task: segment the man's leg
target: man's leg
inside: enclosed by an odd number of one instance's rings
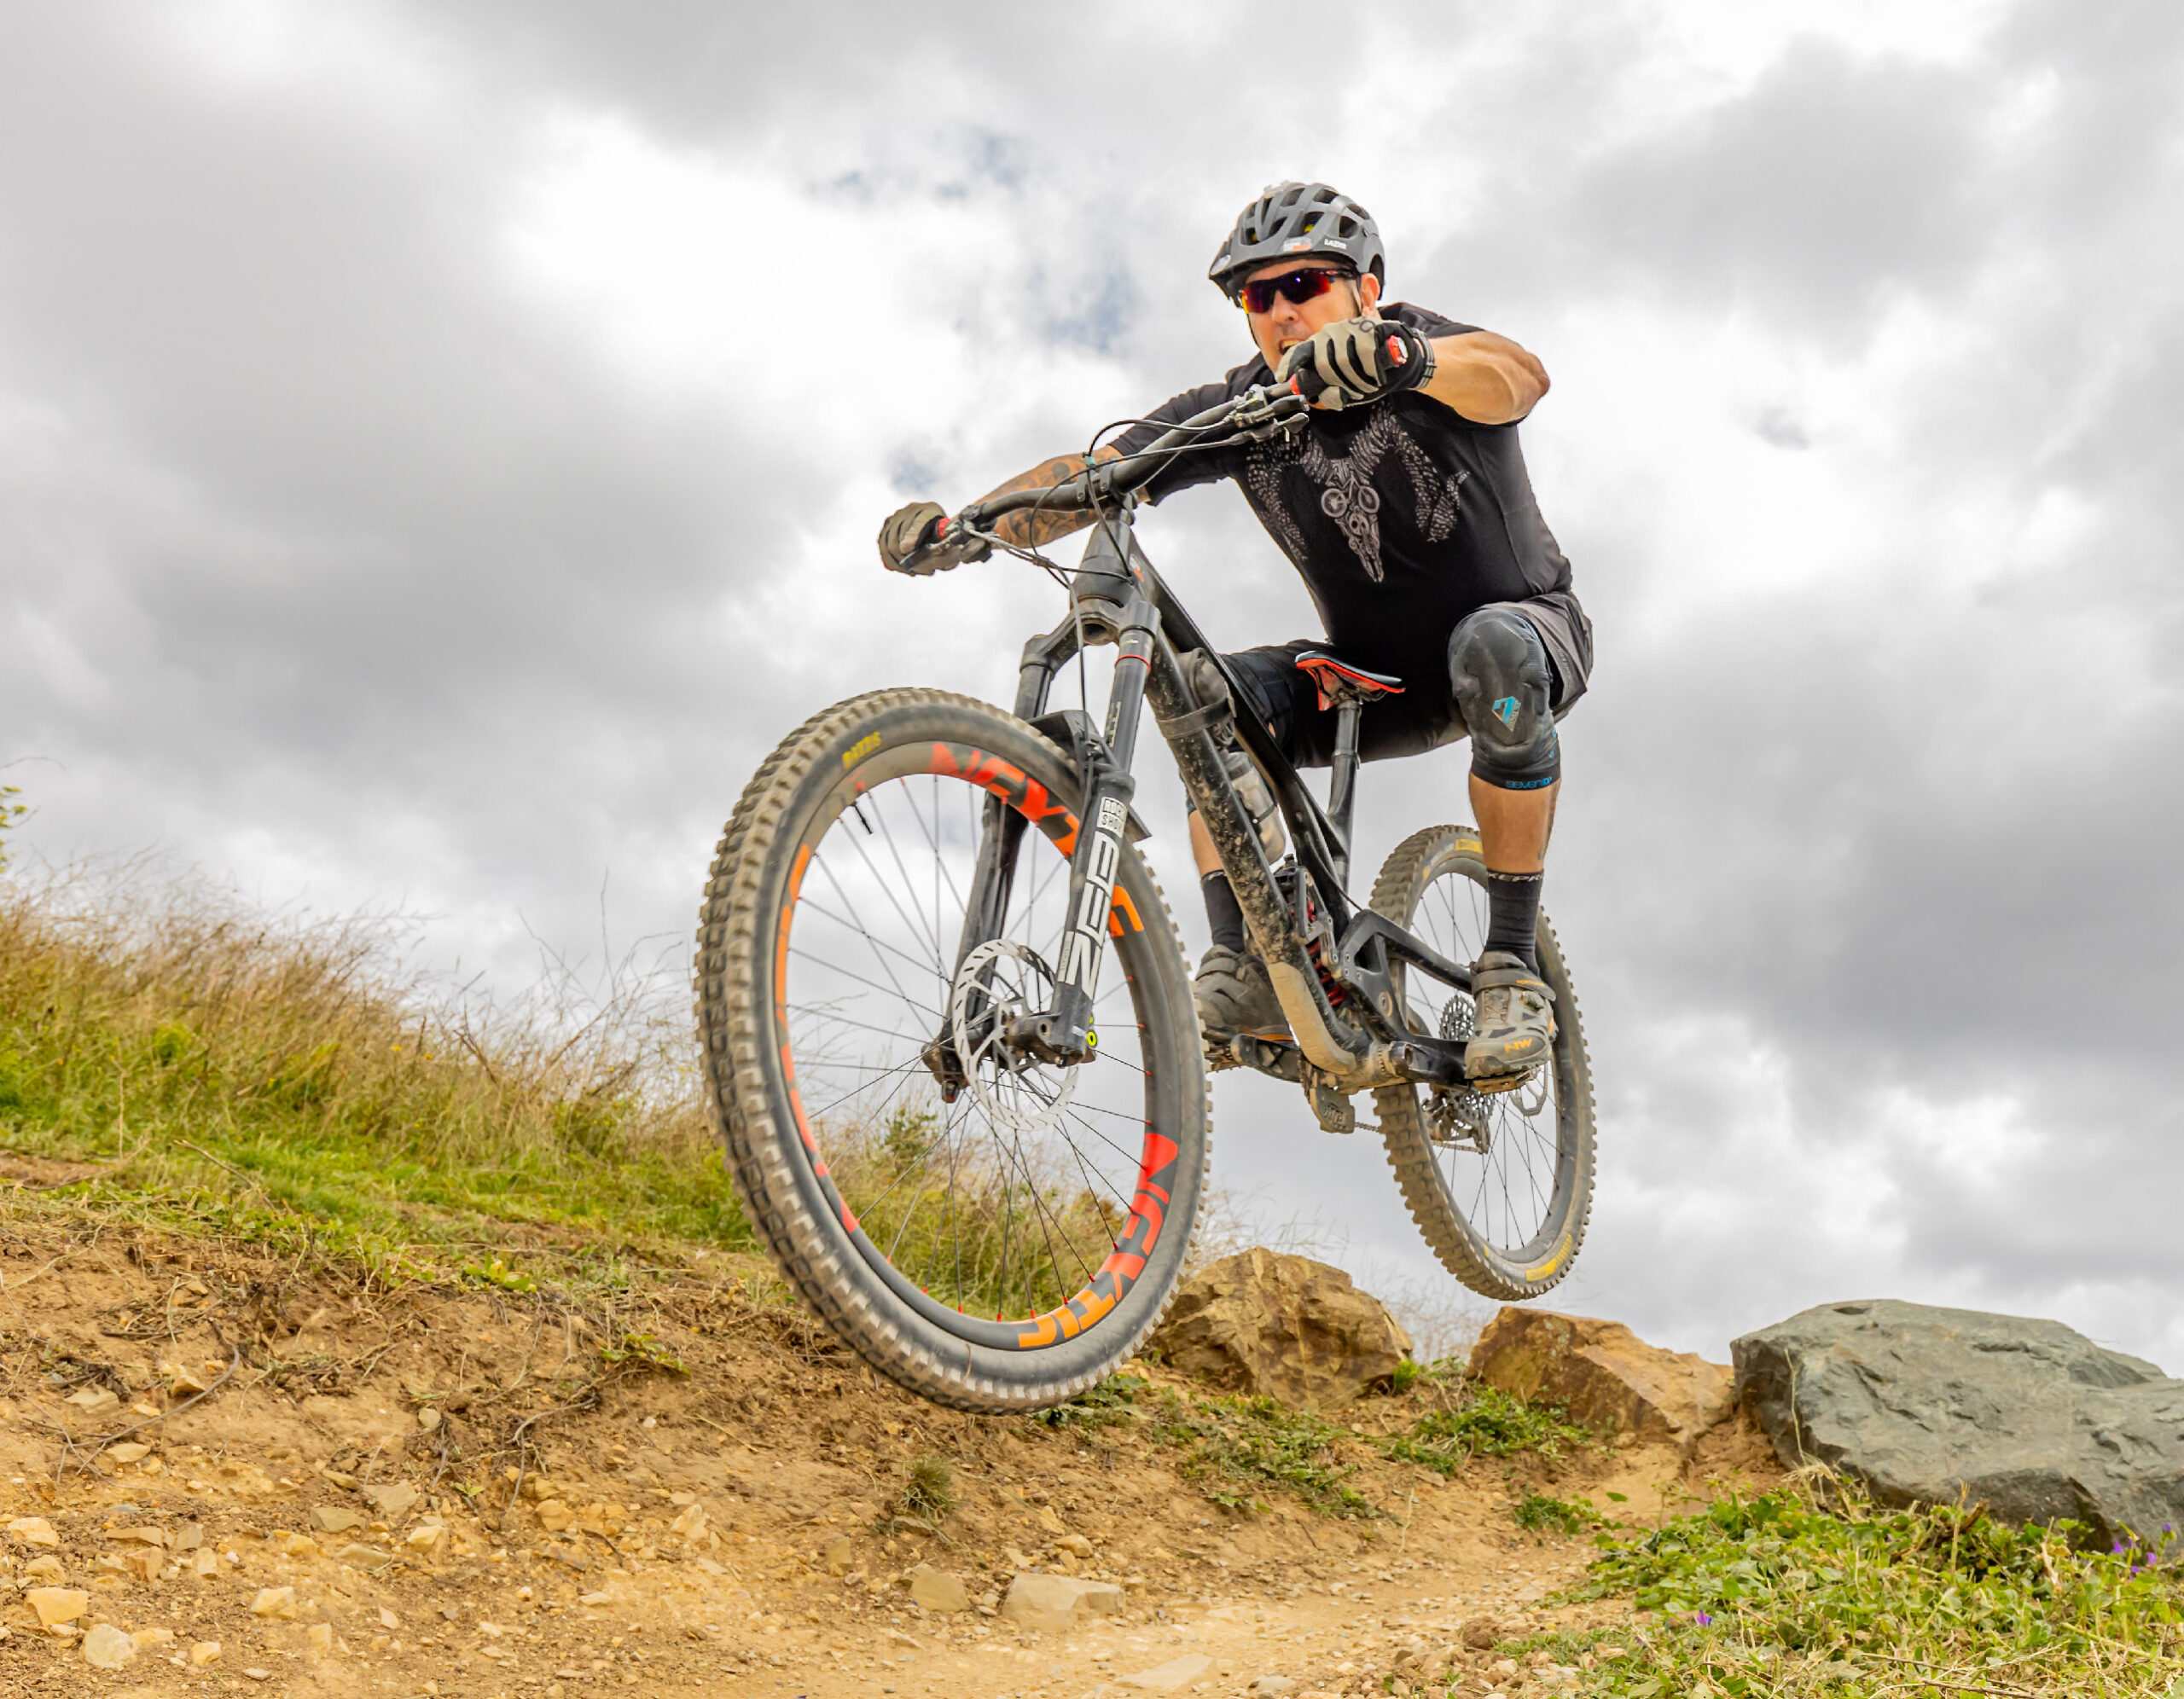
[[[1188,815],[1188,836],[1209,924],[1211,943],[1194,977],[1194,999],[1203,1029],[1219,1043],[1238,1031],[1267,1038],[1287,1037],[1289,1029],[1263,964],[1252,949],[1240,906],[1203,822],[1194,808]],[[1302,643],[1237,652],[1224,658],[1245,693],[1238,710],[1256,714],[1284,752],[1293,757],[1293,652],[1306,646]],[[1257,801],[1247,791],[1246,799],[1256,815],[1272,813],[1272,803],[1254,768],[1248,768],[1235,775],[1240,786],[1258,786]],[[1273,825],[1268,844],[1269,855],[1278,855],[1279,824]],[[1242,766],[1240,750],[1231,748],[1228,759]]]
[[[1449,641],[1452,690],[1471,738],[1473,759],[1469,786],[1487,871],[1489,930],[1474,973],[1478,1029],[1467,1050],[1467,1066],[1475,1081],[1515,1081],[1548,1058],[1555,1032],[1551,995],[1539,977],[1536,936],[1545,856],[1559,792],[1560,751],[1552,711],[1554,671],[1536,629],[1514,610],[1498,606],[1480,609],[1461,623]]]

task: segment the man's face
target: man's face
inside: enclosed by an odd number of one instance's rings
[[[1270,368],[1278,370],[1283,353],[1326,325],[1373,312],[1380,294],[1380,280],[1369,275],[1362,278],[1339,276],[1327,293],[1297,304],[1277,293],[1267,313],[1245,313],[1254,340]],[[1282,275],[1298,270],[1343,270],[1339,263],[1317,258],[1294,258],[1266,263],[1246,274],[1246,281]]]

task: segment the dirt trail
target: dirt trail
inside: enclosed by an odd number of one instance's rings
[[[1618,1450],[1545,1464],[1478,1461],[1455,1481],[1380,1459],[1362,1443],[1353,1485],[1390,1513],[1376,1522],[1336,1521],[1286,1501],[1258,1516],[1221,1511],[1124,1424],[1089,1429],[942,1413],[879,1383],[790,1307],[755,1262],[713,1257],[650,1276],[642,1302],[575,1308],[533,1293],[443,1284],[397,1289],[187,1241],[15,1226],[0,1238],[1,1693],[572,1696],[601,1690],[801,1696],[1200,1693],[1374,1691],[1454,1664],[1465,1694],[1552,1692],[1571,1678],[1462,1643],[1618,1621],[1612,1605],[1548,1608],[1540,1601],[1583,1569],[1588,1542],[1522,1534],[1510,1511],[1528,1484],[1565,1496],[1618,1491],[1646,1513],[1747,1457]],[[1067,1634],[1030,1634],[992,1612],[1012,1574],[1029,1567],[1115,1580],[1127,1608]],[[959,1505],[945,1517],[903,1519],[912,1464],[933,1455],[950,1462]],[[900,1578],[921,1562],[966,1580],[973,1609],[930,1613],[913,1603]],[[1419,1413],[1409,1400],[1384,1399],[1349,1413],[1359,1429],[1385,1432]]]

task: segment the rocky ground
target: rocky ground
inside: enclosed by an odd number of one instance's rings
[[[746,1260],[701,1259],[642,1278],[642,1300],[576,1302],[469,1279],[386,1284],[334,1267],[172,1239],[18,1224],[0,1235],[0,1693],[568,1696],[607,1690],[810,1696],[1406,1692],[1451,1669],[1462,1695],[1548,1693],[1577,1679],[1545,1650],[1521,1667],[1496,1644],[1571,1626],[1647,1632],[1610,1606],[1549,1603],[1590,1555],[1588,1540],[1521,1532],[1511,1508],[1528,1486],[1653,1518],[1731,1471],[1772,1472],[1764,1450],[1731,1424],[1690,1457],[1636,1441],[1554,1462],[1478,1460],[1453,1480],[1359,1449],[1354,1485],[1386,1514],[1342,1521],[1277,1497],[1263,1514],[1223,1511],[1124,1422],[1094,1428],[942,1413],[874,1382]],[[1033,1571],[1105,1583],[1066,1627],[1008,1605],[1013,1578]],[[938,1514],[919,1495],[915,1465],[934,1457],[948,1464],[956,1506]],[[1349,1412],[1360,1430],[1390,1431],[1416,1413],[1409,1398],[1384,1397]]]

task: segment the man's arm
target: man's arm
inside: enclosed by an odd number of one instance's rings
[[[1050,511],[1026,510],[1005,517],[994,528],[995,533],[1021,547],[1036,548],[1072,533],[1091,524],[1092,513],[1088,510],[1057,510]],[[1118,449],[1102,444],[1089,462],[1084,456],[1072,455],[1058,456],[1035,467],[988,492],[982,501],[1021,490],[1056,487],[1083,473],[1089,464],[1120,458]]]
[[[1535,356],[1511,339],[1484,330],[1432,339],[1435,366],[1433,375],[1419,391],[1444,403],[1469,421],[1488,425],[1512,424],[1525,418],[1551,386],[1545,368]]]

